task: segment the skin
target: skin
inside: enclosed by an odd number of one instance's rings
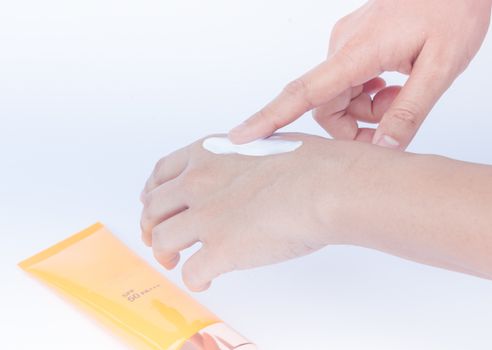
[[[152,247],[155,257],[165,268],[172,269],[177,265],[181,251],[198,242],[202,244],[201,248],[185,262],[182,268],[183,279],[190,291],[206,290],[213,279],[227,272],[281,262],[308,254],[330,245],[345,244],[367,247],[419,262],[492,279],[492,185],[492,166],[473,164],[431,155],[420,155],[396,151],[360,142],[331,140],[304,134],[284,134],[284,139],[303,140],[303,146],[293,152],[270,156],[216,155],[203,149],[200,140],[161,159],[157,164],[142,193],[144,207],[141,223],[144,241]]]
[[[171,269],[179,263],[180,252],[199,241],[203,246],[183,264],[183,280],[192,291],[206,290],[214,278],[226,272],[280,262],[310,253],[329,245],[350,244],[376,249],[419,262],[492,279],[492,219],[490,213],[492,209],[492,167],[450,160],[442,157],[403,153],[372,146],[366,143],[402,150],[406,148],[431,109],[460,73],[464,71],[479,49],[488,29],[492,0],[373,0],[337,23],[333,31],[326,60],[305,74],[288,84],[278,96],[244,123],[230,132],[229,137],[234,143],[243,143],[267,136],[311,110],[316,121],[336,139],[366,141],[362,142],[330,141],[319,137],[297,134],[283,137],[304,140],[304,146],[292,153],[259,158],[236,155],[218,156],[202,150],[201,140],[160,160],[141,194],[144,207],[141,223],[144,241],[153,248],[155,256],[164,267]],[[388,87],[379,76],[386,71],[397,71],[410,76],[403,87]],[[359,121],[377,124],[377,129],[358,128]]]
[[[311,110],[316,121],[331,135],[336,139],[364,141],[391,148],[405,149],[408,145],[431,109],[460,73],[464,71],[481,46],[489,26],[492,0],[371,0],[354,12],[338,21],[331,34],[327,59],[300,77],[287,84],[281,93],[263,108],[229,133],[229,138],[236,143],[243,143],[267,136]],[[410,76],[403,87],[384,88],[385,84],[378,76],[387,71],[396,71]],[[378,124],[376,129],[358,127],[358,121]]]
[[[202,334],[198,333],[191,337],[183,346],[182,350],[220,350],[220,349],[216,341],[212,336],[205,332]]]

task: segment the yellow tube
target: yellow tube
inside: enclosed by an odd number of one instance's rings
[[[257,348],[225,324],[215,315],[169,281],[130,250],[101,224],[98,223],[20,263],[20,267],[37,278],[54,287],[64,295],[110,327],[139,350],[214,350],[231,349],[252,350]]]

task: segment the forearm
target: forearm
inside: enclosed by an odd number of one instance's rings
[[[354,198],[339,212],[344,226],[340,232],[344,237],[341,242],[372,248],[415,261],[492,279],[492,166],[481,165],[457,161],[437,156],[426,156],[384,151],[387,152],[376,157],[362,157],[352,168],[351,177],[362,177],[367,180],[351,190]]]

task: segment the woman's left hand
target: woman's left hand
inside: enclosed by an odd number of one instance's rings
[[[169,269],[175,268],[179,260],[180,251],[200,241],[203,245],[183,266],[183,280],[192,291],[206,290],[214,278],[226,272],[275,263],[310,253],[330,243],[336,243],[340,240],[328,233],[337,231],[326,226],[326,218],[336,217],[335,210],[340,210],[339,202],[355,184],[348,184],[350,176],[345,171],[360,155],[359,143],[351,143],[341,147],[338,143],[319,137],[301,134],[284,134],[283,138],[303,141],[303,145],[295,151],[271,156],[256,157],[239,155],[216,155],[203,149],[201,140],[169,155],[158,162],[142,193],[143,211],[141,223],[144,241],[153,248],[154,255],[162,265]]]

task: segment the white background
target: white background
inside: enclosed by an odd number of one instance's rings
[[[224,132],[266,103],[284,84],[323,59],[331,28],[337,19],[359,6],[361,1],[212,0],[204,1],[93,0],[77,1],[0,0],[0,256],[1,299],[0,328],[3,349],[125,349],[124,345],[20,271],[15,263],[100,219],[131,247],[157,267],[147,249],[140,243],[138,194],[156,159],[209,133]],[[492,282],[411,263],[373,251],[350,247],[328,247],[314,255],[278,265],[226,275],[217,280],[209,291],[194,296],[264,349],[492,349]],[[414,152],[435,153],[465,160],[492,164],[490,89],[492,42],[489,36],[476,60],[441,100],[409,149]],[[308,115],[287,129],[322,134]],[[182,286],[178,269],[165,275]],[[391,82],[402,78],[390,75]]]

